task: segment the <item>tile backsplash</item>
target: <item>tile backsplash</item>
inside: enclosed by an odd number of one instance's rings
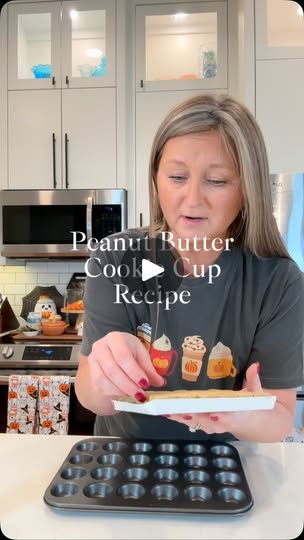
[[[16,315],[19,317],[22,309],[22,298],[33,290],[37,286],[55,286],[60,294],[64,294],[67,285],[74,272],[85,272],[84,267],[85,261],[81,262],[49,262],[15,261],[7,260],[6,265],[0,265],[0,291],[2,295],[6,295]]]

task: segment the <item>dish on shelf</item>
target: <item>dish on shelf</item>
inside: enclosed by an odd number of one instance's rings
[[[49,64],[39,64],[32,67],[31,70],[34,75],[35,78],[51,78],[52,72],[52,66]]]
[[[84,307],[83,300],[81,299],[75,300],[77,301],[66,303],[65,306],[60,310],[64,313],[79,313],[84,312]]]
[[[83,64],[81,65],[80,65],[76,68],[79,70],[81,78],[82,77],[91,77],[92,75],[92,68],[94,67],[89,64]]]
[[[44,323],[42,323],[42,331],[45,335],[50,336],[57,336],[63,334],[65,330],[69,325],[63,321],[62,322],[54,323],[48,321]]]
[[[29,337],[34,337],[38,335],[39,334],[39,330],[34,330],[35,329],[31,330],[24,330],[23,332],[24,336]]]

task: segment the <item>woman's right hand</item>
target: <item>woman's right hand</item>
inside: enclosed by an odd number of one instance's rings
[[[150,359],[149,353],[138,337],[126,332],[113,331],[94,343],[90,354],[88,358],[88,365],[91,377],[90,378],[95,391],[105,396],[114,397],[125,395],[134,397],[137,401],[144,402],[146,399],[144,392],[151,386],[160,387],[164,385],[164,379],[156,371]]]

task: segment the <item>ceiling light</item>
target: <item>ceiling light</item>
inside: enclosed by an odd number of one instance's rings
[[[187,18],[187,14],[183,12],[180,12],[175,14],[175,18],[178,20],[181,20],[185,18],[186,16]]]
[[[73,9],[71,10],[70,11],[70,18],[73,20],[77,19],[79,16],[79,12],[77,10]]]
[[[91,48],[86,50],[86,55],[91,58],[98,58],[103,56],[103,52],[100,49],[96,48]]]
[[[299,16],[303,16],[303,9],[300,5],[297,10],[297,13]]]

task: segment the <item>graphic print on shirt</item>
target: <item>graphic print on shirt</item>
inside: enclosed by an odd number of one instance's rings
[[[233,357],[230,348],[219,341],[212,349],[208,360],[207,371],[207,375],[210,379],[214,379],[225,378],[230,376],[235,377],[237,373],[237,370],[233,363]]]
[[[203,340],[200,336],[196,335],[192,336],[186,336],[182,345],[183,352],[181,369],[182,375],[182,379],[191,382],[197,382],[199,376],[201,371],[204,356],[206,352],[206,348]]]
[[[175,371],[178,358],[177,352],[172,348],[170,339],[164,334],[152,343],[151,342],[152,327],[146,322],[138,326],[136,334],[137,336],[150,353],[150,357],[153,365],[158,374],[164,377],[170,376]]]
[[[150,350],[152,329],[149,323],[145,322],[138,326],[137,327],[136,335],[140,340],[149,352]]]
[[[182,352],[181,358],[179,358],[178,352],[173,348],[169,337],[164,334],[151,343],[152,327],[146,322],[137,327],[136,335],[142,342],[149,352],[152,363],[157,373],[166,378],[174,373],[179,376],[184,381],[194,383],[198,382],[202,369],[207,350],[202,337],[198,335],[186,336],[181,346]],[[237,369],[234,364],[231,349],[219,341],[211,350],[208,360],[205,358],[206,365],[205,372],[210,380],[232,377],[236,377]]]
[[[168,377],[175,371],[177,363],[178,357],[177,351],[172,348],[171,342],[169,338],[164,334],[160,338],[156,339],[151,345],[150,352],[150,356],[152,363],[158,374],[164,377]]]

